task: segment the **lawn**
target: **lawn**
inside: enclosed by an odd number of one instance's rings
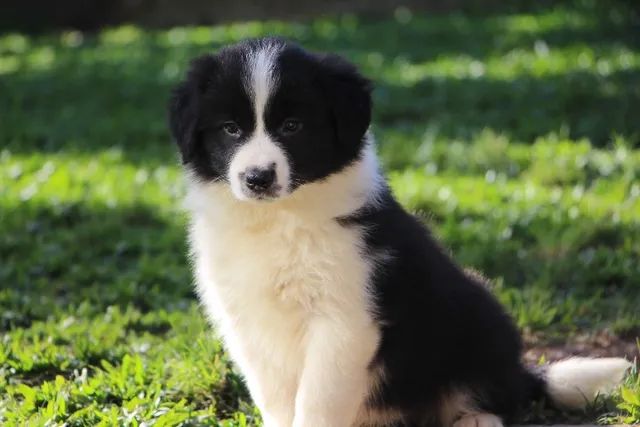
[[[194,297],[186,253],[181,173],[167,129],[165,108],[170,88],[181,78],[190,57],[247,37],[279,34],[299,41],[309,48],[339,52],[357,63],[375,82],[374,134],[394,191],[403,204],[423,217],[460,263],[483,272],[494,281],[496,294],[513,314],[536,358],[552,358],[551,350],[566,347],[634,355],[634,341],[640,334],[640,21],[630,1],[602,9],[597,2],[583,1],[570,6],[488,13],[417,14],[401,8],[386,17],[343,16],[302,22],[251,22],[205,27],[146,30],[129,25],[90,34],[62,31],[36,35],[0,32],[0,424],[6,426],[89,426],[258,425],[260,421],[241,380],[205,321]],[[640,422],[640,379],[632,376],[620,395],[577,417],[586,420]],[[530,419],[560,416],[543,408],[533,408]]]

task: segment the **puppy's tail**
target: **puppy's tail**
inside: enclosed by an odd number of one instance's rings
[[[622,358],[588,358],[576,357],[553,363],[543,368],[541,372],[537,374],[538,380],[542,380],[544,392],[556,405],[568,409],[582,409],[594,401],[600,395],[610,394],[623,380],[627,371],[632,367],[632,363]]]

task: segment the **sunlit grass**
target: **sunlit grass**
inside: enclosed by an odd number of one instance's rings
[[[0,374],[0,424],[5,425],[199,425],[243,426],[259,424],[259,417],[221,347],[208,328],[193,296],[187,258],[181,198],[184,190],[177,158],[165,125],[165,107],[170,88],[181,77],[191,57],[245,37],[277,34],[297,40],[313,49],[337,51],[355,61],[376,84],[373,132],[394,192],[406,207],[424,218],[460,263],[482,271],[493,280],[495,292],[522,328],[547,336],[567,336],[580,331],[608,328],[624,336],[637,336],[640,329],[640,134],[640,51],[630,17],[615,10],[605,12],[594,7],[559,7],[528,13],[427,15],[401,8],[388,18],[372,19],[350,15],[299,22],[242,22],[219,26],[146,30],[130,25],[103,30],[95,35],[66,30],[36,36],[14,33],[0,35]],[[621,405],[609,418],[639,423],[638,384],[634,376],[614,403]]]

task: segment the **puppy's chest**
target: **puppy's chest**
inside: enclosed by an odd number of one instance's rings
[[[312,316],[350,316],[342,311],[361,313],[369,308],[366,288],[369,266],[361,254],[361,235],[359,230],[346,228],[333,221],[310,224],[292,220],[273,222],[254,227],[236,225],[226,226],[205,221],[195,221],[191,231],[196,263],[198,291],[209,316],[218,326],[230,350],[238,360],[269,361],[287,372],[299,370],[301,357],[304,353],[307,326]]]
[[[368,266],[360,251],[362,234],[356,229],[346,228],[331,220],[311,223],[289,218],[250,226],[237,225],[232,227],[220,224],[207,227],[209,231],[204,256],[200,261],[207,263],[212,279],[210,285],[215,287],[223,305],[233,311],[247,310],[251,306],[257,306],[252,314],[272,310],[282,313],[309,313],[319,310],[332,299],[348,298],[350,294],[356,295],[365,284]]]

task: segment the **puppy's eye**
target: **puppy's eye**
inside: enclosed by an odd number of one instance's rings
[[[299,120],[291,118],[290,119],[286,119],[283,123],[281,127],[281,133],[285,135],[291,135],[296,133],[302,128],[302,124]]]
[[[240,128],[235,122],[231,121],[226,121],[228,122],[223,123],[222,128],[227,134],[231,136],[236,137],[240,136],[241,132]]]

